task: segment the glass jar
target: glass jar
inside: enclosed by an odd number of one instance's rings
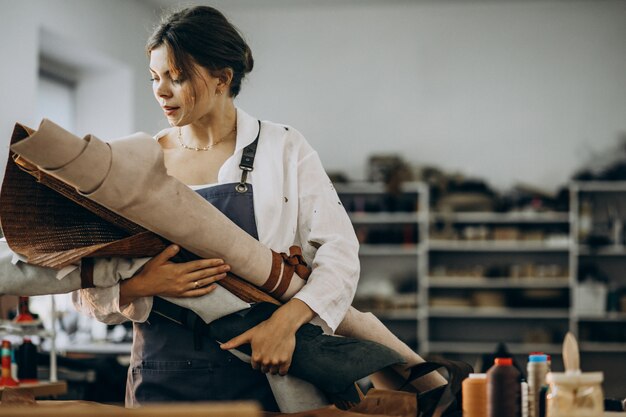
[[[549,385],[546,404],[546,417],[602,417],[604,413],[604,398],[602,389],[603,373],[599,372],[582,373],[578,372],[554,373],[547,373],[546,381]]]

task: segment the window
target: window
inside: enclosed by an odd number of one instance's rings
[[[53,121],[62,127],[70,131],[74,131],[76,127],[75,116],[76,118],[76,96],[77,72],[71,68],[44,57],[40,57],[40,64],[37,91],[37,121],[45,117]]]
[[[40,63],[37,90],[37,120],[48,118],[68,131],[74,131],[76,127],[76,98],[77,72],[70,67],[40,55]],[[51,296],[32,296],[29,301],[30,310],[39,315],[47,329],[51,329],[52,323],[52,318],[50,314]],[[54,295],[57,312],[74,311],[70,294]]]

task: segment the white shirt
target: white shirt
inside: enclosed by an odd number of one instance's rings
[[[254,192],[253,197],[256,223],[260,242],[277,252],[287,252],[290,246],[297,245],[302,248],[304,258],[312,268],[312,272],[306,284],[294,297],[304,302],[318,315],[325,330],[334,332],[350,306],[356,290],[360,269],[358,257],[358,242],[348,216],[340,201],[332,184],[324,170],[318,155],[299,132],[292,128],[263,120],[253,169],[246,181],[252,184]],[[78,309],[103,321],[113,323],[129,320],[145,321],[150,312],[152,301],[151,297],[142,298],[119,310],[119,284],[112,287],[81,290],[73,297]],[[237,109],[237,134],[235,151],[219,170],[217,184],[238,183],[241,178],[240,162],[243,148],[253,142],[258,132],[258,121],[240,109]]]

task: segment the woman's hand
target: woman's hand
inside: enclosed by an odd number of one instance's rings
[[[133,278],[123,281],[120,285],[120,306],[125,305],[140,297],[149,296],[196,297],[208,294],[216,288],[216,282],[224,278],[231,268],[220,259],[204,259],[181,263],[174,263],[169,260],[178,253],[179,249],[178,245],[171,245],[147,262],[139,272]]]
[[[291,364],[293,354],[295,347],[295,334],[301,325],[311,320],[316,315],[305,303],[298,299],[292,299],[287,303],[280,307],[270,318],[220,346],[225,351],[249,343],[252,349],[251,362],[252,367],[266,373],[286,375]]]

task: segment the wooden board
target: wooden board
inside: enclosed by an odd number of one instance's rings
[[[19,390],[28,390],[32,392],[35,397],[42,397],[49,396],[62,395],[67,393],[67,383],[64,381],[53,382],[47,381],[41,381],[37,383],[23,383],[16,387],[10,387],[8,388]],[[0,395],[6,387],[0,386]]]
[[[172,404],[150,405],[135,409],[129,409],[119,406],[106,405],[81,401],[39,401],[37,405],[20,407],[0,406],[0,415],[8,417],[30,417],[34,416],[41,417],[123,417],[135,416],[140,417],[170,417],[174,416],[195,417],[262,417],[261,411],[258,405],[252,402],[218,402],[183,404]]]

